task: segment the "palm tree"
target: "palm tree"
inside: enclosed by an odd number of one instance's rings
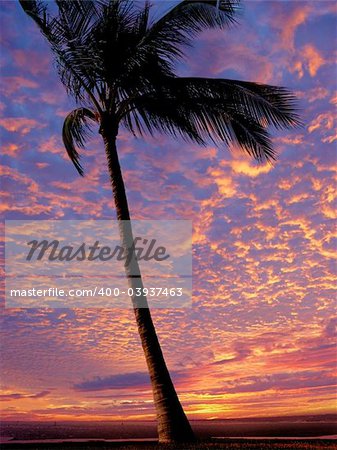
[[[52,14],[45,2],[33,0],[20,0],[21,7],[35,22],[49,43],[54,54],[61,81],[79,106],[66,117],[63,128],[63,140],[67,153],[80,175],[84,175],[76,146],[83,148],[89,127],[96,122],[104,142],[115,205],[120,226],[120,233],[124,248],[128,249],[133,239],[127,198],[116,146],[119,130],[121,125],[135,135],[159,132],[182,138],[201,145],[209,143],[228,146],[234,143],[258,161],[269,161],[276,158],[267,128],[271,126],[278,128],[287,128],[298,125],[299,121],[294,109],[294,96],[284,88],[228,79],[177,77],[173,65],[184,56],[183,48],[191,44],[194,37],[205,28],[224,28],[234,22],[239,0],[182,0],[156,21],[150,18],[151,5],[147,0],[137,3],[130,0],[87,0],[57,1]],[[181,405],[169,374],[155,330],[145,296],[132,299],[135,316],[151,380],[158,422],[159,442],[192,441],[194,434]],[[142,280],[137,261],[133,258],[131,271],[126,268],[129,284],[133,287],[143,287]]]

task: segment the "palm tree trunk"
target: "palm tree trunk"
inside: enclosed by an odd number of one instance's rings
[[[166,365],[147,302],[146,296],[132,298],[133,306],[139,334],[150,376],[157,416],[159,442],[185,442],[195,440],[194,434],[179,400]],[[101,133],[104,141],[113,193],[119,224],[120,238],[124,248],[128,249],[133,240],[128,204],[116,146],[116,137],[111,134],[107,134],[101,128]],[[126,267],[126,275],[128,279],[129,286],[133,288],[143,288],[142,278],[137,260],[134,257],[131,269]]]

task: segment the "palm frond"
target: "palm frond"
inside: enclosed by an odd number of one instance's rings
[[[95,114],[90,110],[86,108],[79,108],[72,111],[65,119],[62,132],[62,139],[68,155],[77,170],[82,177],[84,173],[80,161],[80,156],[75,146],[75,143],[79,148],[83,148],[90,130],[90,126],[87,120],[97,121]]]
[[[136,8],[133,1],[125,0],[119,0],[117,1],[112,1],[106,6],[102,6],[102,17],[97,26],[93,28],[90,39],[87,43],[88,48],[93,48],[93,53],[98,58],[94,61],[97,77],[106,82],[111,87],[116,85],[137,67],[139,67],[144,59],[143,53],[137,52],[139,42],[147,28],[150,6],[146,1],[143,9]]]
[[[60,11],[60,16],[52,16],[48,10],[46,3],[39,0],[19,0],[24,12],[30,16],[38,26],[40,30],[49,43],[55,56],[56,63],[61,80],[70,95],[74,97],[76,101],[85,101],[89,100],[97,110],[101,109],[99,103],[95,97],[94,90],[96,86],[96,80],[92,73],[87,72],[90,60],[86,46],[81,43],[80,38],[69,31],[69,22],[62,20]],[[64,4],[73,3],[71,2],[58,2]],[[75,1],[74,4],[77,5],[82,2]],[[78,45],[75,45],[75,39]],[[63,5],[62,8],[67,8]]]
[[[137,134],[141,135],[148,133],[153,136],[155,131],[162,133],[168,134],[174,137],[180,136],[185,140],[197,143],[201,145],[207,144],[195,124],[190,118],[177,104],[173,104],[168,98],[163,97],[147,96],[145,95],[137,98],[132,101],[132,106],[124,115],[122,119],[124,126],[136,136]]]
[[[186,33],[197,33],[206,28],[211,28],[218,27],[223,28],[236,22],[235,16],[239,9],[240,4],[240,0],[183,0],[174,7],[167,13],[163,17],[159,19],[155,26],[169,27],[178,26],[183,29]]]
[[[263,126],[273,126],[278,129],[295,127],[301,125],[296,106],[296,97],[286,88],[251,82],[227,79],[201,78],[193,78],[175,77],[177,78],[167,79],[166,85],[170,92],[177,91],[184,97],[195,98],[196,101],[211,100],[235,109],[240,114],[251,118]]]
[[[257,122],[245,116],[237,115],[234,114],[228,118],[228,127],[230,135],[230,139],[228,145],[235,144],[237,145],[250,156],[259,162],[270,161],[276,160],[277,154],[273,146],[270,135],[267,130]]]
[[[155,49],[158,54],[170,59],[183,56],[183,52],[182,47],[190,45],[193,37],[204,29],[211,28],[224,28],[236,22],[235,16],[239,8],[240,0],[183,0],[152,25],[144,39],[143,43]]]
[[[153,132],[158,131],[206,145],[208,141],[229,146],[236,143],[257,160],[272,160],[275,156],[267,127],[287,128],[299,125],[300,121],[296,109],[295,97],[285,88],[234,80],[202,78],[177,78],[174,73],[174,61],[183,55],[183,45],[191,45],[195,35],[207,28],[223,28],[235,22],[235,16],[239,6],[239,0],[182,0],[154,23],[150,18],[150,4],[148,0],[137,3],[131,0],[55,0],[58,7],[58,15],[51,17],[47,7],[47,3],[39,0],[19,0],[25,12],[30,15],[48,40],[55,55],[60,76],[69,94],[84,105],[94,104],[93,108],[101,115],[107,113],[116,121],[121,121],[133,133]],[[96,120],[94,114],[86,108],[80,108],[69,115],[66,119],[63,131],[63,137],[67,151],[79,173],[83,174],[75,144],[82,148],[88,119]]]
[[[228,147],[237,145],[258,161],[271,160],[275,159],[276,154],[273,149],[269,134],[266,129],[257,122],[228,108],[227,110],[221,109],[211,101],[205,103],[194,109],[192,104],[173,102],[173,99],[159,97],[143,96],[133,101],[134,108],[129,111],[123,119],[124,126],[136,135],[142,135],[147,132],[151,135],[156,131],[175,137],[179,136],[186,140],[197,144],[206,146],[210,141],[220,147],[224,144]]]
[[[49,29],[49,24],[50,18],[48,13],[48,9],[46,3],[40,0],[18,0],[25,13],[31,17],[37,24],[43,33],[47,33]]]
[[[261,85],[233,80],[190,78],[168,78],[161,81],[161,85],[149,92],[130,100],[130,105],[124,119],[125,125],[134,132],[142,132],[147,131],[152,134],[154,129],[175,136],[179,134],[185,138],[199,144],[206,144],[209,140],[218,145],[224,144],[228,146],[237,144],[251,156],[260,161],[275,159],[276,154],[273,148],[267,128],[271,125],[280,128],[287,128],[299,125],[299,120],[294,108],[295,99],[286,89],[265,85]]]
[[[92,26],[94,26],[101,17],[101,9],[95,0],[85,0],[87,1],[75,0],[68,1],[60,0],[55,0],[58,7],[61,20],[66,24],[69,31],[72,35],[74,37],[82,38],[90,32]]]

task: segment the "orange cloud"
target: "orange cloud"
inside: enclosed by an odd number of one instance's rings
[[[232,197],[236,192],[236,187],[231,176],[227,175],[221,168],[210,168],[207,172],[210,177],[214,179],[213,180],[217,186],[220,194],[225,197]]]
[[[312,45],[307,44],[309,45],[304,46],[302,53],[308,69],[310,76],[313,77],[317,74],[317,72],[321,66],[322,66],[327,63],[326,62],[315,47]]]
[[[268,173],[273,167],[272,165],[267,163],[263,165],[252,165],[250,161],[246,160],[234,160],[231,162],[231,166],[235,173],[237,173],[249,176],[254,178],[262,174]]]
[[[327,130],[331,130],[333,127],[335,118],[333,113],[331,112],[327,112],[325,113],[319,114],[310,124],[308,128],[309,133],[311,133],[316,130],[318,129]]]
[[[329,63],[319,52],[312,44],[308,44],[303,47],[297,51],[296,55],[293,60],[292,65],[290,65],[289,70],[292,73],[297,73],[299,80],[304,76],[305,70],[309,73],[311,77],[315,77],[319,69],[325,64]],[[318,99],[324,98],[327,94],[327,92],[324,88],[314,89],[311,94],[312,98],[309,97],[309,102]],[[306,94],[309,96],[310,92]]]
[[[4,144],[2,147],[2,153],[11,156],[15,156],[15,154],[22,148],[18,145],[13,143],[8,143],[10,144]]]

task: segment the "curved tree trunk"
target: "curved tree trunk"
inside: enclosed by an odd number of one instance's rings
[[[146,296],[132,297],[133,307],[140,337],[151,381],[158,423],[158,432],[159,442],[185,442],[195,440],[194,434],[177,395],[165,362],[149,309]],[[101,128],[101,133],[104,141],[115,204],[117,212],[121,240],[124,248],[128,250],[133,241],[133,236],[127,199],[116,147],[116,136],[109,134]],[[126,269],[129,286],[133,288],[143,288],[142,278],[137,260],[134,257],[132,262]]]

